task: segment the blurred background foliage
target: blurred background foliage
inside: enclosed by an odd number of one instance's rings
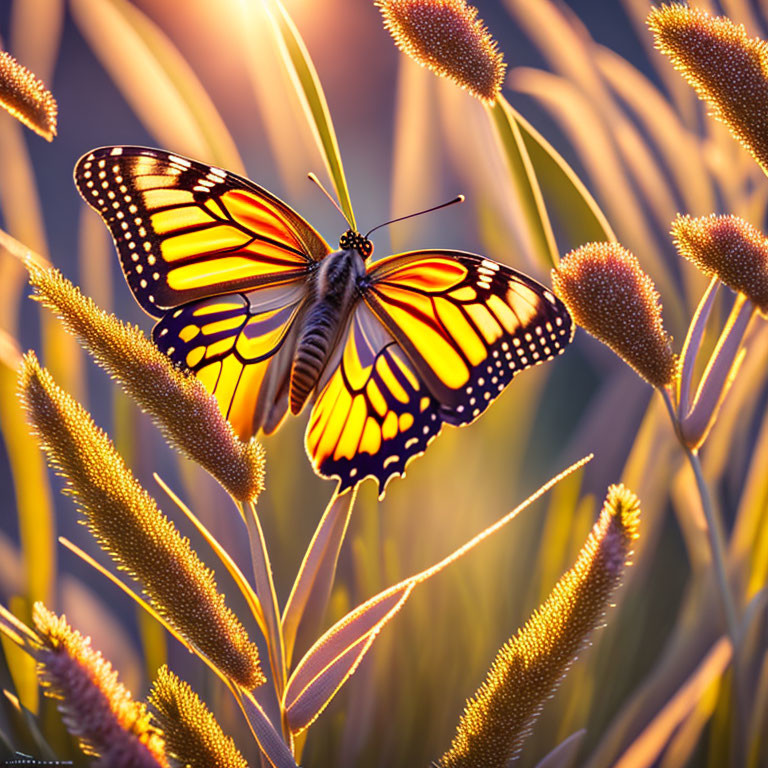
[[[567,355],[523,375],[476,426],[446,432],[378,504],[372,483],[361,487],[326,624],[388,585],[431,564],[499,517],[564,465],[590,451],[596,459],[494,539],[416,593],[312,731],[301,762],[307,766],[426,765],[447,747],[459,714],[500,646],[545,596],[579,550],[608,483],[623,481],[643,500],[641,539],[618,606],[546,708],[519,762],[530,767],[567,735],[585,727],[580,766],[725,765],[729,710],[718,608],[711,580],[705,530],[691,472],[685,465],[658,397],[607,349],[579,331]],[[128,293],[105,228],[78,196],[70,179],[75,160],[92,147],[120,143],[158,146],[244,173],[291,203],[334,244],[345,225],[305,175],[312,169],[325,179],[323,163],[257,3],[246,13],[238,0],[169,2],[146,0],[14,0],[0,4],[1,45],[50,85],[59,103],[59,137],[49,145],[0,113],[0,226],[54,263],[105,308],[148,329],[150,324]],[[634,251],[662,294],[666,324],[679,346],[707,279],[676,255],[667,231],[675,213],[733,212],[764,228],[768,185],[758,166],[705,110],[667,61],[654,52],[644,24],[648,1],[479,0],[476,4],[510,65],[504,94],[571,163],[599,202],[620,242]],[[173,486],[236,558],[246,557],[242,532],[225,495],[201,470],[169,454],[153,427],[51,320],[29,301],[21,266],[0,253],[0,389],[2,514],[0,518],[0,599],[24,618],[35,598],[62,612],[111,660],[134,695],[143,696],[157,667],[166,659],[208,702],[226,731],[242,734],[239,714],[224,688],[110,586],[55,544],[62,534],[100,558],[30,438],[15,400],[14,348],[36,347],[58,381],[91,409],[148,489],[155,471]],[[459,209],[411,220],[376,233],[376,256],[407,249],[442,246],[480,252],[548,281],[547,267],[534,257],[490,123],[476,100],[397,53],[370,2],[284,0],[316,63],[333,118],[360,229],[465,193],[468,202]],[[763,706],[744,727],[765,728],[768,697],[762,594],[768,570],[766,370],[768,331],[760,320],[749,331],[749,354],[703,454],[704,467],[730,533],[730,569],[754,605],[755,651],[737,671],[758,686]],[[313,474],[302,449],[306,413],[267,439],[268,484],[259,504],[282,604],[332,488]],[[588,220],[573,215],[572,199],[545,173],[541,178],[561,254],[598,235]],[[766,3],[695,3],[745,23],[752,34],[768,35]],[[47,704],[41,721],[59,757],[74,753]],[[14,682],[27,708],[36,709],[35,684],[28,671]],[[0,731],[22,733],[13,705],[0,701]],[[723,291],[712,326],[721,324],[731,307]],[[206,546],[185,529],[208,561]]]

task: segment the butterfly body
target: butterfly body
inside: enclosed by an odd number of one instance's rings
[[[519,271],[474,254],[440,249],[404,253],[372,261],[372,242],[355,231],[344,232],[335,251],[297,212],[263,188],[232,173],[159,150],[136,147],[104,147],[82,157],[75,167],[75,182],[83,198],[99,213],[113,235],[127,282],[140,305],[157,319],[152,339],[172,360],[194,373],[217,400],[236,432],[245,440],[257,432],[273,433],[287,415],[312,402],[305,438],[307,452],[318,475],[339,478],[341,491],[372,476],[382,492],[392,477],[404,474],[407,464],[426,449],[445,424],[464,427],[479,417],[520,371],[559,355],[573,338],[573,324],[566,308],[547,288]]]
[[[360,294],[360,289],[366,274],[364,257],[356,247],[343,248],[328,255],[320,262],[310,279],[301,332],[294,355],[290,381],[290,408],[294,415],[299,413],[319,379],[348,322],[349,317]],[[344,233],[358,237],[360,233]]]

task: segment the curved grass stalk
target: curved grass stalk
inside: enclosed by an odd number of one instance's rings
[[[280,0],[262,0],[272,25],[272,29],[285,63],[320,149],[340,204],[351,228],[356,229],[355,217],[343,168],[339,147],[330,113],[321,83],[307,48],[297,28]]]
[[[715,574],[724,617],[730,638],[734,648],[738,647],[740,631],[733,596],[728,581],[725,559],[724,535],[721,521],[714,509],[706,482],[704,478],[697,452],[688,448],[681,440],[684,451],[694,473],[698,492],[707,524],[707,529]],[[678,434],[675,412],[669,393],[666,389],[659,389],[666,406],[676,434]]]
[[[516,190],[517,196],[532,242],[533,249],[542,267],[557,266],[559,262],[558,248],[536,174],[523,138],[515,113],[503,95],[499,95],[496,101],[486,109],[494,124],[508,167],[510,177]]]
[[[268,647],[271,670],[278,699],[282,698],[287,676],[283,636],[278,603],[267,546],[255,504],[250,501],[246,506],[238,503],[244,516],[248,530],[252,564],[257,594],[263,610],[266,629],[265,635]]]
[[[509,109],[515,118],[543,192],[551,207],[558,205],[568,215],[564,217],[564,227],[568,224],[567,219],[574,218],[581,234],[573,240],[584,241],[617,241],[617,238],[606,216],[584,183],[562,156],[519,112],[509,105]]]
[[[333,583],[339,554],[346,533],[356,494],[356,489],[339,495],[334,492],[307,549],[282,616],[281,622],[284,639],[286,665],[290,667],[295,644],[302,628],[319,624],[325,611]]]

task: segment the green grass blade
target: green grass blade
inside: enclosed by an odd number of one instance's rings
[[[344,172],[339,148],[328,105],[317,73],[305,44],[299,32],[280,0],[262,0],[272,23],[274,33],[291,77],[323,156],[342,209],[352,228],[356,229],[355,219]]]
[[[558,249],[534,167],[525,144],[515,113],[502,95],[488,110],[496,130],[508,167],[511,179],[515,187],[518,199],[531,239],[532,246],[538,260],[543,267],[557,266],[559,261]]]
[[[585,185],[573,169],[550,143],[521,115],[510,104],[508,108],[515,118],[538,180],[551,210],[559,212],[559,219],[574,244],[593,241],[617,241],[616,236],[606,216]]]

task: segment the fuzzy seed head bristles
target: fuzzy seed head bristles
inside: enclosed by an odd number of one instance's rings
[[[552,695],[579,652],[586,646],[593,631],[602,623],[611,599],[620,582],[637,534],[639,519],[639,501],[632,492],[620,485],[609,487],[601,513],[579,554],[573,567],[563,575],[545,602],[537,608],[523,627],[500,650],[483,684],[467,704],[451,746],[439,761],[439,768],[504,768],[519,752],[546,700]]]
[[[696,218],[678,215],[672,226],[672,234],[679,253],[691,261],[706,274],[714,275],[733,290],[743,293],[753,302],[763,315],[768,316],[768,240],[763,233],[739,217],[732,215],[713,215]]]
[[[636,257],[626,249],[615,243],[590,243],[568,253],[552,273],[554,290],[567,306],[577,324],[609,347],[650,384],[660,388],[671,382],[675,374],[676,362],[670,340],[663,327],[660,298],[651,279],[642,269]]]
[[[477,15],[477,9],[462,0],[380,0],[377,4],[384,18],[384,26],[391,34],[398,48],[418,62],[441,76],[447,77],[486,103],[494,103],[503,84],[506,65],[495,41]]]
[[[0,105],[25,125],[50,142],[57,134],[57,104],[52,94],[40,79],[29,70],[17,62],[15,58],[5,51],[0,51]]]
[[[195,377],[175,366],[137,327],[126,324],[100,309],[56,269],[43,269],[28,262],[31,283],[35,289],[35,298],[56,313],[70,332],[74,334],[95,359],[154,420],[170,444],[211,473],[231,495],[240,500],[254,500],[262,490],[264,481],[264,451],[255,439],[246,442],[240,441],[222,414],[216,401]]]
[[[87,525],[103,549],[109,553],[117,565],[139,581],[155,609],[225,674],[245,688],[251,689],[264,681],[256,645],[251,642],[245,629],[228,607],[217,589],[213,574],[199,559],[186,538],[182,538],[171,521],[166,518],[126,466],[107,435],[95,425],[85,409],[57,386],[48,372],[40,366],[33,352],[23,358],[19,380],[20,395],[37,437],[51,464],[67,481],[67,490],[85,516]]]
[[[749,38],[743,25],[735,23],[725,17],[712,17],[705,10],[678,4],[671,4],[652,9],[646,22],[654,35],[656,47],[670,59],[675,67],[696,91],[699,97],[711,106],[713,115],[727,125],[731,132],[752,154],[764,171],[768,171],[768,46],[758,38]]]
[[[214,716],[186,682],[181,680],[165,666],[159,670],[148,700],[155,711],[155,717],[163,731],[168,755],[187,768],[248,768],[248,764],[235,745],[232,739],[224,734]]]
[[[144,704],[134,701],[109,663],[90,644],[90,639],[84,638],[67,624],[65,616],[58,617],[37,602],[33,611],[33,619],[39,635],[39,645],[33,651],[38,667],[38,674],[47,695],[59,701],[58,707],[68,731],[78,738],[81,748],[85,753],[100,758],[94,765],[104,768],[170,768],[165,753],[163,737],[150,723],[150,717]]]

